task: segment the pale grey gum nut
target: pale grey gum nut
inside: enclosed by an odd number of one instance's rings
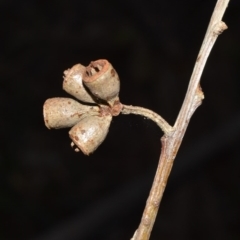
[[[83,82],[85,86],[89,89],[94,96],[98,98],[106,101],[110,101],[112,99],[117,97],[119,93],[120,87],[120,83],[119,78],[117,73],[110,63],[107,60],[103,59],[99,59],[101,60],[94,61],[89,64],[90,65],[86,67],[86,71],[83,77]]]
[[[88,93],[83,85],[82,78],[86,70],[86,67],[80,64],[76,64],[71,68],[67,70],[64,71],[64,75],[63,88],[66,92],[70,94],[79,100],[83,102],[90,103],[95,103],[95,102],[89,93]]]
[[[47,100],[46,100],[44,104],[43,109],[44,120],[46,127],[50,129],[53,128],[57,129],[62,128],[71,127],[75,125],[77,123],[84,117],[89,114],[98,114],[98,107],[89,106],[80,104],[80,103],[70,98],[51,98]]]
[[[96,150],[99,145],[103,142],[108,132],[112,118],[111,114],[106,116],[91,116],[84,118],[69,131],[69,135],[72,140],[77,147],[85,154],[88,155]]]

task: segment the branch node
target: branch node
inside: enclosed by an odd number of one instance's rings
[[[227,25],[222,21],[221,21],[217,23],[213,26],[213,33],[217,35],[220,35],[224,30],[228,29]]]

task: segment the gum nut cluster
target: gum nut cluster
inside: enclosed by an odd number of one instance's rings
[[[118,96],[120,88],[120,81],[117,73],[110,63],[104,59],[91,62],[87,67],[80,64],[77,64],[64,72],[63,89],[70,94],[83,103],[83,104],[71,98],[63,98],[57,97],[46,100],[43,107],[43,114],[46,127],[50,129],[56,129],[70,127],[69,135],[72,141],[71,145],[73,148],[76,144],[75,152],[81,150],[84,154],[88,155],[96,150],[99,145],[103,142],[108,132],[112,117],[118,115],[121,110],[121,104]]]

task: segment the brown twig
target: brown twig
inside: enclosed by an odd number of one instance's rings
[[[156,123],[162,130],[166,135],[170,135],[173,130],[173,127],[168,124],[161,116],[154,112],[148,109],[141,107],[134,106],[130,105],[122,105],[122,109],[121,113],[124,114],[134,114],[143,116],[150,119]]]
[[[157,169],[154,180],[143,214],[140,224],[133,237],[132,240],[148,240],[155,221],[158,210],[167,182],[175,158],[192,115],[201,103],[204,96],[199,83],[202,73],[211,50],[219,34],[221,34],[227,27],[225,23],[221,21],[222,18],[228,4],[229,0],[218,0],[212,15],[205,37],[196,61],[183,104],[173,128],[172,127],[169,135],[165,133],[161,140],[162,144],[162,149]],[[167,122],[165,125],[168,126]]]

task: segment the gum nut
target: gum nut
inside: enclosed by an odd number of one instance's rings
[[[83,85],[82,81],[82,77],[85,71],[86,71],[86,67],[80,64],[76,64],[71,68],[67,70],[64,71],[64,75],[63,88],[65,91],[79,100],[88,103],[95,103],[95,102],[89,93],[88,93]]]
[[[120,88],[120,83],[119,78],[117,73],[110,63],[107,60],[101,59],[100,60],[94,61],[89,64],[90,65],[86,67],[86,71],[83,77],[83,82],[86,87],[90,90],[92,94],[98,98],[108,101],[118,96]]]
[[[43,112],[44,120],[46,127],[50,129],[53,128],[58,129],[60,128],[71,127],[81,120],[84,117],[88,114],[94,113],[98,114],[98,107],[94,106],[95,107],[91,106],[83,105],[76,101],[70,98],[52,98],[47,100],[46,100],[43,107]]]
[[[84,118],[69,131],[69,135],[72,140],[77,147],[85,154],[88,155],[96,150],[99,145],[103,142],[108,132],[112,116],[108,115],[106,116],[91,116]]]

